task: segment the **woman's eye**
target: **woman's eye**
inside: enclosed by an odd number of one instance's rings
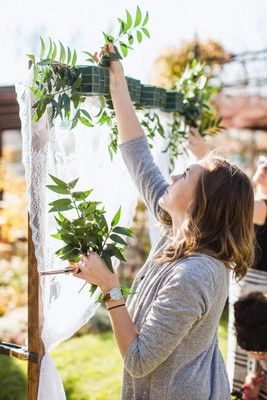
[[[182,176],[184,177],[182,178],[186,178],[186,171],[185,171]]]

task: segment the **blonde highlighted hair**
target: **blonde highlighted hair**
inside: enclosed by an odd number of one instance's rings
[[[230,162],[211,153],[204,158],[205,167],[196,185],[194,202],[187,212],[187,217],[176,235],[159,256],[156,257],[159,262],[170,262],[195,252],[201,252],[211,256],[223,262],[225,266],[233,271],[237,280],[242,279],[254,261],[255,236],[253,223],[254,197],[251,181],[242,170]],[[158,216],[161,223],[168,229],[172,229],[172,219],[166,210],[161,209]]]

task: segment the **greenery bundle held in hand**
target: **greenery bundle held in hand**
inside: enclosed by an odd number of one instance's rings
[[[121,214],[121,207],[116,213],[113,218],[109,227],[105,217],[105,209],[101,206],[102,202],[87,200],[92,192],[92,188],[86,191],[74,191],[75,187],[78,181],[78,178],[68,183],[51,175],[50,176],[54,183],[53,185],[46,185],[50,190],[63,196],[63,198],[54,201],[49,204],[52,208],[48,211],[58,213],[55,217],[58,227],[57,233],[51,236],[64,242],[64,246],[57,250],[56,255],[62,260],[67,260],[71,262],[79,262],[82,255],[86,255],[89,250],[96,252],[104,261],[109,269],[113,272],[112,259],[113,256],[123,262],[126,261],[123,255],[127,244],[122,236],[133,236],[132,231],[125,227],[118,226]],[[75,210],[77,217],[71,219],[66,217],[62,212],[70,210]],[[126,288],[122,288],[123,295],[127,296],[135,293],[130,289]],[[91,292],[95,292],[96,286],[91,284]]]

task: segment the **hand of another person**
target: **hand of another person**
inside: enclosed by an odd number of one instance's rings
[[[243,396],[241,397],[245,400],[252,399],[258,399],[259,394],[262,381],[263,381],[263,377],[259,377],[255,374],[253,373],[249,373],[251,374],[248,374],[245,380],[245,384],[242,386],[242,390]]]
[[[210,151],[210,147],[203,137],[200,135],[199,131],[195,128],[190,128],[187,144],[188,147],[197,158],[198,159],[204,158],[206,154]]]

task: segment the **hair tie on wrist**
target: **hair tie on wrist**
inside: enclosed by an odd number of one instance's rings
[[[108,308],[107,309],[108,311],[114,308],[121,307],[121,306],[125,306],[125,303],[118,305]]]

